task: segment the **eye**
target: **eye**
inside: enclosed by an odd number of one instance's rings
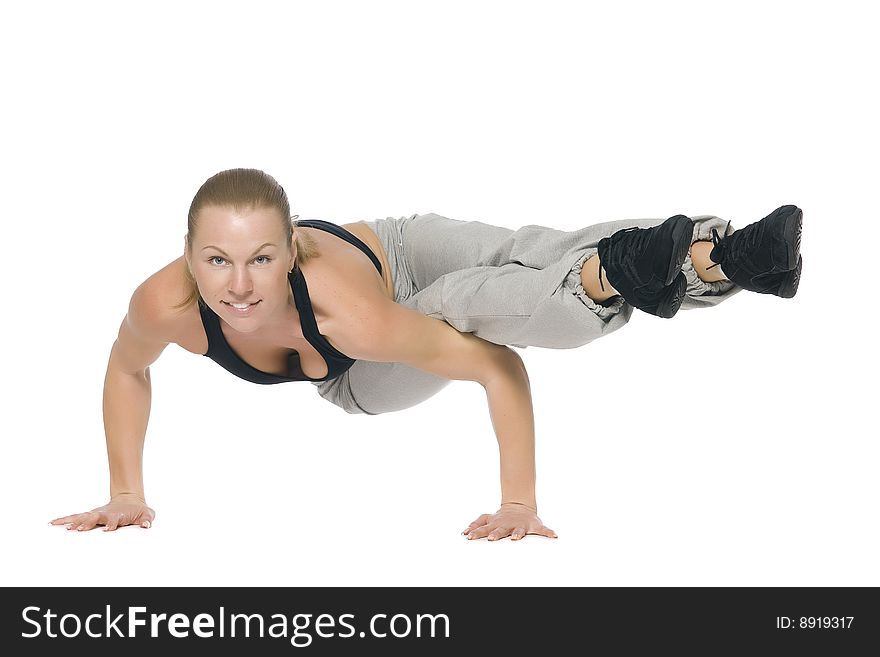
[[[267,264],[272,260],[269,256],[261,255],[254,258],[255,262],[261,258],[264,260],[256,264]],[[219,264],[214,262],[215,260],[219,260],[226,263],[225,259],[220,256],[211,256],[208,261],[211,264]]]

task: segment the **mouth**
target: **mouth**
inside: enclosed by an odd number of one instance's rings
[[[249,315],[260,301],[242,304],[235,304],[222,301],[227,307],[232,314],[239,316],[244,316]]]

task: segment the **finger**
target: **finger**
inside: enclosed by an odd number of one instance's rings
[[[462,533],[467,533],[478,527],[484,526],[490,519],[491,516],[488,514],[483,514],[477,519],[469,524],[465,531]]]
[[[102,517],[97,513],[90,513],[81,523],[77,528],[77,531],[87,531],[92,529],[98,524]]]
[[[84,518],[89,514],[86,513],[81,513],[77,514],[73,514],[53,521],[53,523],[61,524],[66,525],[72,523],[76,526],[81,523]]]
[[[506,537],[510,533],[510,529],[505,527],[498,527],[488,534],[488,540],[492,541],[500,539]]]
[[[103,531],[115,531],[119,524],[119,519],[122,514],[119,514],[109,518],[107,523]]]
[[[149,520],[145,520],[141,522],[140,526],[145,529],[149,529],[151,527],[151,523]]]
[[[526,534],[525,528],[519,527],[513,530],[510,535],[511,540],[519,540],[523,538]]]
[[[87,514],[77,514],[70,517],[70,521],[65,524],[66,529],[71,530],[75,530],[86,518]]]
[[[550,538],[558,538],[558,535],[551,529],[547,527],[541,527],[540,529],[528,532],[528,533],[532,534],[541,535]]]
[[[477,528],[471,531],[466,535],[469,540],[484,538],[489,535],[489,533],[496,528],[492,525],[485,525],[485,526]]]
[[[476,519],[476,520],[469,524],[467,528],[461,533],[466,534],[479,527],[483,526],[488,523],[491,518],[491,514],[483,514]]]

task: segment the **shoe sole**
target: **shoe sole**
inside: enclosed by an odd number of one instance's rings
[[[787,248],[786,256],[787,260],[783,266],[785,271],[793,270],[798,266],[802,229],[802,221],[803,213],[801,209],[794,206],[783,206],[775,212],[780,212],[787,208],[795,208],[786,218],[783,230],[783,235]]]
[[[673,244],[672,255],[663,283],[664,287],[672,284],[675,279],[678,275],[691,246],[693,237],[694,225],[690,218],[684,215],[676,215],[666,221],[674,221],[671,234]]]
[[[686,292],[687,280],[683,272],[679,272],[674,281],[670,286],[670,290],[666,297],[658,306],[655,314],[659,317],[664,318],[672,318],[678,311],[681,305]]]
[[[790,298],[794,297],[798,289],[802,268],[802,256],[798,255],[797,265],[790,271],[783,281],[776,293],[779,296],[783,298]]]

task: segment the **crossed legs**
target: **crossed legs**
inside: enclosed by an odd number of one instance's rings
[[[790,299],[797,293],[802,267],[800,248],[803,212],[796,205],[782,205],[762,219],[738,230],[729,233],[730,224],[720,233],[716,226],[711,228],[711,242],[704,234],[693,236],[691,219],[684,215],[676,215],[655,226],[647,227],[629,226],[599,241],[597,253],[584,262],[580,275],[583,292],[594,302],[602,303],[619,294],[629,303],[645,312],[667,318],[673,317],[685,301],[687,291],[695,286],[725,285]],[[680,271],[689,260],[688,272]],[[607,276],[609,283],[605,284],[603,273]]]
[[[600,259],[598,253],[586,260],[581,271],[581,283],[588,296],[597,303],[601,303],[620,293],[611,285],[600,268]],[[719,267],[708,268],[716,263],[710,259],[710,253],[715,245],[709,240],[701,240],[693,243],[690,248],[690,255],[694,270],[700,279],[705,282],[711,282],[727,280]],[[603,278],[600,285],[600,274]]]

